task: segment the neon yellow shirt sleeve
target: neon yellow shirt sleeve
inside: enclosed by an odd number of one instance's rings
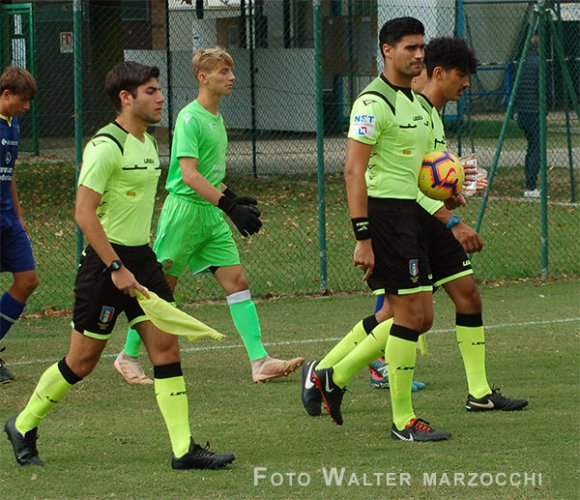
[[[86,145],[83,156],[83,162],[78,182],[79,186],[85,186],[98,193],[103,194],[109,181],[118,165],[122,162],[122,154],[118,146],[109,139],[102,137],[98,137],[93,139]]]

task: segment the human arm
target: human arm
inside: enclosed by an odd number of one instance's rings
[[[483,248],[484,244],[478,233],[469,226],[460,220],[459,222],[451,227],[451,231],[455,237],[463,247],[467,253],[475,253],[481,251]],[[438,220],[447,226],[449,223],[453,214],[454,213],[444,206],[433,214]]]
[[[17,192],[16,180],[14,174],[13,174],[11,182],[11,192],[14,209],[17,216],[21,224],[26,232],[26,227],[22,211]]]
[[[75,208],[75,220],[79,226],[88,242],[95,251],[105,265],[109,267],[113,260],[119,260],[119,257],[110,243],[102,226],[96,212],[101,200],[101,194],[83,185],[80,185],[77,192]],[[118,271],[111,271],[111,279],[116,287],[123,292],[133,297],[135,296],[135,288],[148,297],[149,296],[145,288],[139,284],[131,271],[123,265]]]
[[[262,224],[259,218],[261,214],[258,209],[250,204],[239,203],[235,197],[231,197],[216,188],[204,177],[198,172],[198,162],[197,158],[185,157],[180,157],[179,162],[184,182],[199,195],[225,212],[236,226],[242,235],[245,237],[258,232]]]
[[[372,149],[372,145],[359,142],[353,139],[349,139],[347,143],[345,166],[345,177],[347,197],[351,219],[355,219],[368,218],[368,198],[365,174]],[[355,267],[360,267],[365,273],[363,279],[366,281],[372,274],[374,266],[374,254],[372,248],[370,234],[368,239],[357,239],[354,254],[353,263]]]

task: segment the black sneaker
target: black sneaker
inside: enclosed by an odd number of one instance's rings
[[[522,409],[528,405],[528,401],[523,399],[510,399],[501,395],[499,388],[492,388],[492,392],[484,397],[477,399],[470,395],[467,396],[466,409],[473,412],[488,411],[498,410],[507,411],[517,411]]]
[[[22,465],[37,465],[41,466],[45,464],[38,455],[38,451],[36,446],[37,436],[37,427],[27,432],[24,436],[16,429],[15,425],[16,415],[8,420],[5,425],[4,430],[8,438],[12,445],[15,457],[18,463]]]
[[[342,389],[335,384],[332,379],[333,372],[333,368],[329,368],[313,371],[313,380],[321,396],[328,414],[337,425],[343,425],[343,420],[341,412],[341,404],[345,390],[347,389]]]
[[[309,416],[316,417],[321,415],[322,396],[312,380],[313,374],[318,361],[314,360],[303,365],[301,371],[302,384],[301,391],[302,405],[303,403],[304,408]]]
[[[391,433],[391,437],[396,440],[424,442],[446,440],[451,437],[451,432],[436,430],[430,427],[429,423],[419,418],[414,418],[410,423],[406,425],[404,430],[398,430],[394,424],[392,426]]]
[[[184,455],[178,458],[172,452],[172,458],[171,465],[173,469],[181,470],[198,469],[209,469],[213,470],[222,468],[234,461],[235,457],[232,453],[226,453],[220,454],[211,452],[209,442],[203,448],[197,444],[191,439],[189,451]]]
[[[0,384],[10,383],[11,382],[15,380],[15,379],[13,375],[6,367],[4,362],[0,357]],[[0,347],[0,352],[4,351],[6,347]]]

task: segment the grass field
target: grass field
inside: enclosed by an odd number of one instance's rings
[[[402,443],[391,440],[389,391],[370,389],[366,372],[355,377],[343,402],[344,426],[334,426],[327,417],[309,418],[301,408],[299,376],[259,386],[251,384],[247,360],[224,305],[208,303],[187,310],[229,336],[223,343],[182,343],[193,436],[203,444],[207,438],[215,450],[232,450],[237,458],[232,467],[222,471],[172,471],[169,466],[169,442],[150,387],[127,386],[112,369],[112,359],[122,345],[124,324],[119,325],[100,365],[49,414],[40,429],[39,450],[47,465],[41,469],[17,466],[5,438],[0,438],[0,490],[2,499],[73,498],[265,498],[453,498],[560,499],[577,498],[579,483],[578,355],[580,316],[580,282],[572,280],[482,287],[487,329],[488,378],[508,396],[529,398],[529,408],[517,413],[468,414],[464,409],[465,378],[453,331],[453,309],[443,293],[435,295],[437,319],[428,341],[430,356],[419,357],[416,377],[429,387],[414,396],[416,412],[436,426],[454,432],[451,441],[440,443]],[[265,338],[273,355],[319,358],[360,318],[373,310],[372,297],[360,294],[319,298],[305,297],[263,301],[258,304]],[[7,336],[5,358],[19,380],[0,388],[0,419],[2,423],[25,404],[42,370],[64,354],[68,341],[69,317],[24,320]],[[343,485],[325,483],[324,474],[345,467]],[[475,480],[475,486],[453,485],[454,474],[465,474],[464,481]],[[488,484],[491,477],[505,483],[507,477],[520,486]],[[299,473],[303,486],[289,484],[291,473]],[[388,472],[392,480],[403,484],[387,485]]]
[[[275,295],[312,294],[320,289],[320,254],[316,175],[253,176],[231,176],[226,180],[239,194],[250,194],[259,199],[264,225],[259,234],[245,239],[236,235],[243,264],[254,295],[264,297]],[[73,219],[74,193],[74,169],[69,163],[48,165],[23,165],[19,168],[18,183],[38,266],[41,284],[29,301],[28,312],[37,312],[45,309],[70,307],[76,266],[75,255],[75,227]],[[538,276],[541,268],[540,204],[512,196],[522,189],[523,168],[510,167],[498,170],[493,193],[487,208],[481,233],[486,245],[484,251],[473,258],[477,277],[481,281],[511,280]],[[325,181],[327,288],[331,291],[362,291],[366,288],[361,281],[360,274],[351,264],[354,245],[347,207],[343,176],[337,173],[327,175]],[[578,206],[568,204],[570,192],[568,172],[563,167],[549,171],[550,186],[549,229],[549,274],[559,276],[580,276],[580,261],[577,250],[580,246]],[[179,302],[222,297],[222,291],[211,277],[193,277],[186,273],[177,290]],[[475,198],[461,213],[467,224],[475,224],[481,198]],[[11,276],[2,273],[0,277],[0,289],[5,289]],[[158,212],[165,193],[160,187],[157,208]]]

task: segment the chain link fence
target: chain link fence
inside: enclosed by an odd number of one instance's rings
[[[342,175],[350,108],[359,91],[383,69],[377,45],[378,30],[389,18],[408,15],[421,19],[426,27],[426,40],[439,36],[463,36],[474,49],[480,64],[461,102],[447,104],[444,115],[450,149],[460,154],[477,153],[480,167],[493,171],[493,185],[488,197],[473,197],[462,213],[468,223],[479,226],[487,248],[473,259],[478,279],[492,281],[552,275],[580,275],[577,190],[580,148],[577,95],[580,84],[580,4],[571,1],[547,2],[542,22],[550,15],[556,27],[543,37],[546,68],[547,171],[548,202],[545,208],[538,198],[524,198],[526,140],[514,117],[506,115],[536,3],[516,1],[320,0],[168,0],[95,1],[71,0],[0,4],[0,61],[3,67],[12,62],[31,69],[40,86],[33,109],[22,120],[22,151],[16,172],[21,200],[38,263],[41,284],[29,302],[29,312],[70,306],[79,244],[73,219],[75,172],[82,146],[97,129],[115,116],[103,90],[104,75],[116,63],[124,59],[159,66],[166,104],[162,121],[154,129],[165,167],[168,163],[172,124],[180,109],[196,97],[196,84],[191,72],[191,54],[197,48],[221,45],[234,56],[235,92],[222,100],[221,110],[230,136],[226,182],[237,192],[256,195],[263,211],[264,227],[258,236],[238,240],[243,264],[255,296],[365,290],[360,274],[351,266],[353,242]],[[179,283],[177,300],[197,300],[223,296],[212,277],[186,275]],[[575,97],[564,83],[563,66],[569,72]],[[6,290],[11,276],[1,275],[0,284]],[[548,234],[541,233],[542,217],[547,217]],[[166,194],[160,183],[158,210]],[[557,42],[562,46],[564,58],[558,58]]]

